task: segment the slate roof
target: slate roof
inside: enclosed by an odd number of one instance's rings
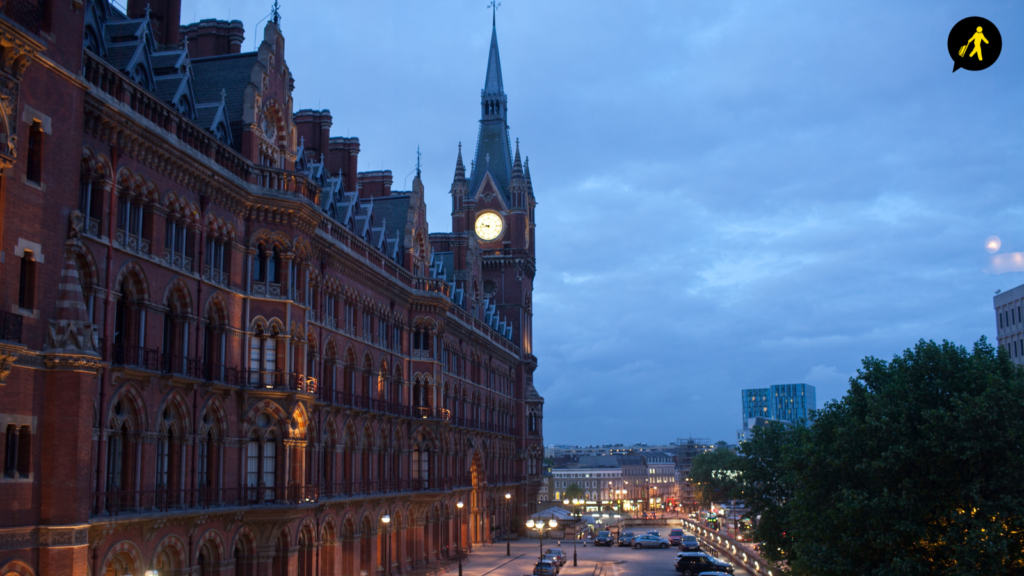
[[[226,93],[227,117],[231,124],[234,147],[239,149],[242,139],[242,124],[245,89],[249,85],[252,68],[257,62],[257,52],[235,54],[195,59],[191,61],[195,83],[192,88],[197,102],[220,102],[222,88]]]
[[[626,454],[628,455],[619,455],[615,457],[620,466],[645,466],[643,459],[637,455]]]
[[[599,456],[581,455],[578,461],[579,467],[595,468],[599,467],[620,468],[620,464],[615,456]]]

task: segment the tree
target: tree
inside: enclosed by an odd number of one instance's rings
[[[917,575],[1015,574],[1024,571],[1024,421],[1024,371],[1012,363],[1004,349],[994,349],[983,337],[970,351],[949,343],[922,342],[889,362],[867,357],[844,398],[826,405],[806,428],[759,427],[750,443],[743,446],[749,504],[762,520],[757,532],[767,556],[771,548],[781,553],[793,575],[839,576],[896,574]]]
[[[583,489],[579,487],[576,483],[571,483],[566,489],[563,495],[563,499],[568,499],[570,502],[574,499],[584,499],[584,493]]]
[[[742,462],[742,478],[745,484],[745,503],[751,515],[759,518],[755,524],[753,538],[761,543],[760,551],[763,557],[772,562],[790,561],[794,560],[792,525],[789,517],[790,507],[786,505],[793,498],[796,482],[794,471],[796,464],[790,460],[799,452],[795,449],[809,432],[801,422],[796,426],[787,426],[775,421],[754,429],[753,438],[740,446],[741,452],[745,457]]]
[[[739,472],[742,466],[741,458],[735,453],[723,445],[718,447],[713,450],[699,454],[693,459],[689,476],[698,499],[704,507],[709,507],[711,503],[742,497],[742,487]]]

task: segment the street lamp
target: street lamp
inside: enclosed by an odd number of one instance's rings
[[[539,559],[543,561],[543,533],[545,525],[543,520],[534,521],[533,519],[528,519],[526,523],[527,528],[532,528],[538,530],[539,544],[539,550],[540,554]],[[551,518],[548,523],[551,529],[557,527],[557,521],[555,518]]]
[[[459,576],[463,576],[461,545],[461,534],[462,530],[461,513],[464,504],[461,500],[456,503],[458,518],[457,542],[458,564],[458,572]]]
[[[579,527],[579,520],[577,517],[576,508],[580,501],[575,498],[571,501],[572,507],[572,515],[574,519],[574,526],[573,530],[574,540],[574,549],[573,566],[577,567],[577,542],[578,536],[577,532]],[[571,503],[567,498],[562,503],[567,506]]]
[[[385,576],[388,576],[389,572],[389,567],[390,561],[388,547],[389,534],[388,529],[391,519],[388,514],[384,514],[381,520],[384,524],[385,531],[384,536],[384,558]]]
[[[510,501],[512,497],[512,493],[505,493],[506,506],[505,533],[506,542],[507,546],[507,556],[510,556],[510,541],[509,537],[510,517]]]

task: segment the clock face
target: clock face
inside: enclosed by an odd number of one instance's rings
[[[500,236],[503,228],[503,222],[501,218],[498,214],[491,212],[487,212],[479,215],[476,220],[475,227],[475,232],[480,239],[486,241],[490,241],[495,239]]]

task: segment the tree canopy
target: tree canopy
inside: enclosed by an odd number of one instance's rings
[[[808,425],[758,427],[752,440],[742,445],[747,505],[761,519],[755,533],[768,560],[784,559],[793,575],[840,576],[883,574],[919,575],[1016,574],[1024,572],[1024,371],[1012,363],[1004,349],[995,350],[983,337],[970,351],[949,343],[922,342],[889,362],[867,357],[844,398],[826,405]]]
[[[689,476],[698,499],[704,507],[708,507],[712,503],[742,497],[740,474],[742,465],[741,458],[722,444],[713,450],[699,454],[693,458]]]
[[[563,498],[571,501],[574,499],[584,499],[584,490],[574,482],[568,486],[563,494]]]

